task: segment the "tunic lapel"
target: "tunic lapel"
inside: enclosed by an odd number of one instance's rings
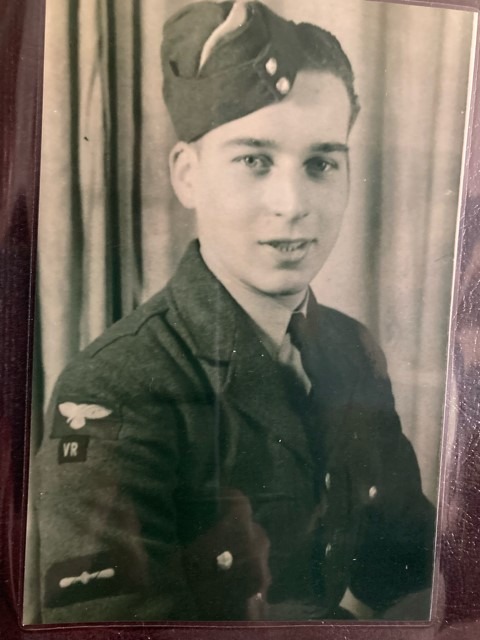
[[[290,390],[286,387],[287,381],[280,365],[273,360],[257,335],[250,319],[245,317],[237,327],[234,352],[231,362],[228,381],[224,391],[226,399],[235,406],[247,417],[250,427],[263,430],[275,445],[281,445],[293,453],[302,466],[311,466],[312,462],[307,443],[304,427],[301,418],[288,398]]]
[[[246,417],[249,428],[258,429],[274,442],[288,449],[302,465],[313,466],[302,419],[287,396],[292,392],[287,386],[282,367],[273,360],[263,345],[251,319],[207,268],[199,254],[198,244],[194,243],[187,252],[170,286],[171,302],[182,320],[180,329],[192,347],[193,356],[199,360],[214,392],[236,408]],[[319,328],[315,347],[318,351],[318,375],[321,411],[318,417],[318,428],[326,428],[326,446],[338,441],[358,374],[345,353],[345,345],[339,344],[328,313],[316,303],[312,295],[308,314]]]
[[[271,357],[263,345],[251,319],[207,268],[200,256],[197,243],[192,243],[170,284],[170,303],[177,313],[180,321],[176,327],[191,347],[193,357],[201,363],[202,369],[215,393],[242,413],[245,418],[249,428],[260,430],[266,437],[290,450],[303,465],[312,465],[301,420],[287,399],[282,369]]]
[[[310,319],[318,329],[315,342],[317,354],[316,386],[318,410],[322,422],[325,426],[324,445],[326,449],[326,457],[330,455],[332,448],[344,448],[351,436],[347,431],[348,423],[347,417],[351,407],[352,398],[360,376],[358,365],[352,357],[352,344],[345,343],[345,332],[339,333],[335,323],[332,319],[330,310],[317,304],[314,298],[309,307],[309,312]]]

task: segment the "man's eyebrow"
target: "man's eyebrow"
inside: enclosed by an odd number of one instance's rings
[[[260,148],[273,149],[279,146],[273,141],[268,139],[264,139],[250,138],[237,138],[229,140],[224,144],[225,147],[240,146],[244,146],[254,148]]]
[[[338,152],[349,153],[349,148],[347,144],[341,143],[335,143],[328,142],[324,143],[317,143],[310,146],[310,151],[317,152],[329,153]]]

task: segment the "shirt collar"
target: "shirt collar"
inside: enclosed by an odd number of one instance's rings
[[[267,295],[248,287],[228,274],[216,261],[211,260],[202,253],[203,259],[207,266],[235,300],[244,310],[256,325],[263,343],[271,355],[276,357],[285,337],[292,313],[298,311],[306,315],[309,297],[309,289],[305,290],[305,295],[300,305],[292,311],[281,298]]]

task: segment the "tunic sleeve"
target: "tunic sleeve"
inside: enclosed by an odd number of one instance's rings
[[[356,418],[362,428],[356,430],[358,436],[351,462],[358,482],[353,489],[360,515],[357,541],[351,571],[350,587],[355,596],[377,611],[385,609],[407,594],[425,589],[431,585],[433,570],[433,551],[435,536],[435,509],[423,494],[418,463],[412,445],[402,432],[394,401],[384,355],[366,330],[362,330],[361,339],[366,355],[365,371],[353,402]]]
[[[63,373],[55,390],[48,416],[45,437],[36,461],[37,493],[36,508],[40,539],[40,552],[43,622],[78,622],[135,620],[195,619],[192,600],[183,572],[180,547],[177,541],[174,498],[178,480],[181,422],[176,405],[164,397],[154,397],[145,381],[148,377],[132,367],[126,354],[112,366],[110,358],[100,356],[81,359]]]

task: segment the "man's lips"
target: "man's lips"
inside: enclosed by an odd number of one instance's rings
[[[306,249],[310,245],[317,241],[316,240],[307,238],[289,239],[279,238],[281,239],[274,239],[265,241],[261,241],[259,244],[264,246],[266,245],[271,247],[279,251],[287,253],[298,251]]]

